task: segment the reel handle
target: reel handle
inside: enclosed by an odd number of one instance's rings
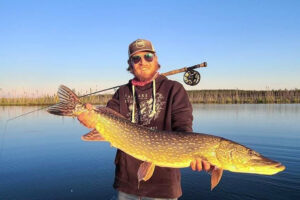
[[[164,73],[163,73],[160,75],[168,76],[183,72],[185,72],[189,70],[191,70],[202,67],[207,67],[207,62],[203,62],[203,63],[191,66],[192,67],[185,67],[180,69],[174,70]]]

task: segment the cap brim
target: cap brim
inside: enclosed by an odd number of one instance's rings
[[[155,53],[157,52],[147,49],[141,49],[139,50],[138,50],[130,54],[129,57],[130,57],[134,54],[138,52],[150,52]]]

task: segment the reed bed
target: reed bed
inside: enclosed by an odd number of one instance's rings
[[[196,90],[188,91],[189,98],[192,103],[199,103],[222,104],[277,104],[296,103],[300,103],[300,92],[299,88],[294,90],[268,90],[264,91],[248,90]]]
[[[54,96],[36,97],[38,98],[30,97],[32,98],[27,97],[7,98],[0,98],[0,105],[3,106],[33,106],[40,105],[42,106],[51,105],[55,104],[59,102],[59,99],[57,95],[52,95]],[[104,95],[101,95],[84,97],[80,100],[85,103],[87,103],[88,102],[92,104],[106,104],[108,100],[112,98],[112,95],[108,94]]]
[[[214,104],[277,104],[296,103],[300,103],[300,89],[296,89],[292,90],[269,90],[265,91],[245,90],[193,90],[187,91],[191,103]],[[0,106],[13,106],[17,105],[19,106],[50,105],[54,104],[59,102],[57,95],[49,95],[42,97],[26,97],[4,98],[0,98]],[[81,99],[83,103],[102,104],[100,105],[106,104],[108,100],[112,98],[112,94],[104,94],[102,95],[97,95],[85,97]]]

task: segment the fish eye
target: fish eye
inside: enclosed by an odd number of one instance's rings
[[[254,156],[258,156],[259,158],[260,154],[253,150],[249,150],[248,154],[249,152],[249,155]]]

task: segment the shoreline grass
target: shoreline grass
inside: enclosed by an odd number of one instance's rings
[[[300,103],[300,89],[295,89],[293,90],[263,90],[259,91],[253,90],[191,90],[187,91],[191,103],[200,104],[287,104]],[[4,98],[0,98],[0,106],[43,106],[52,105],[59,102],[58,95],[48,95],[43,97],[26,97]],[[97,95],[85,97],[81,99],[84,104],[88,102],[94,104],[106,104],[108,100],[112,98],[112,94],[103,94],[101,95]]]
[[[206,104],[204,103],[217,104],[285,104],[300,103],[300,89],[295,89],[293,90],[259,90],[261,91],[253,90],[196,90],[188,91],[189,98],[192,103],[201,103]]]

